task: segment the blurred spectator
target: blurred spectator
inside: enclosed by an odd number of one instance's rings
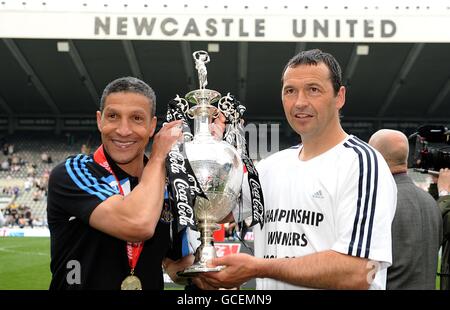
[[[18,157],[15,153],[13,156],[12,154],[11,164],[14,165],[20,165],[20,160],[19,155]]]
[[[36,171],[35,168],[33,164],[28,164],[27,167],[27,176],[30,177],[34,177],[36,175]]]
[[[40,200],[41,199],[41,195],[40,191],[34,191],[33,194],[33,201],[35,201],[35,202]]]
[[[17,219],[16,223],[20,228],[24,228],[27,224],[28,223],[26,217],[25,219],[24,214],[19,214]]]
[[[26,207],[24,211],[24,217],[26,221],[26,224],[32,228],[33,228],[33,222],[31,210],[29,207]]]
[[[12,189],[12,193],[14,196],[18,196],[20,191],[19,187],[18,186],[14,186]]]
[[[394,218],[392,224],[392,264],[387,273],[387,289],[435,289],[436,274],[439,250],[442,239],[442,225],[441,214],[436,202],[430,194],[415,185],[407,172],[407,166],[409,150],[408,139],[401,131],[382,129],[373,134],[368,143],[381,153],[387,163],[397,185],[397,204]]]
[[[4,223],[5,225],[6,220],[3,214],[3,210],[1,208],[0,211],[0,227],[3,227]]]
[[[24,183],[24,189],[26,192],[30,191],[31,187],[32,189],[33,182],[33,178],[29,177],[28,177]]]
[[[9,206],[5,209],[4,213],[5,217],[6,220],[4,225],[7,226],[13,226],[13,225],[15,221],[14,215],[12,214],[11,207]]]
[[[20,170],[20,166],[18,165],[12,165],[10,171],[14,173],[19,171]]]
[[[439,197],[438,203],[442,214],[443,220],[443,233],[444,235],[442,245],[441,268],[440,274],[441,276],[440,286],[441,290],[450,290],[450,170],[447,168],[440,170],[439,176],[437,184],[438,189]]]
[[[225,238],[229,240],[235,240],[236,235],[236,222],[232,221],[234,222],[225,223],[224,225],[225,233]]]
[[[43,152],[41,155],[41,159],[43,163],[48,163],[48,164],[52,163],[52,159],[50,155],[47,152]]]
[[[50,171],[49,169],[45,169],[42,175],[43,178],[48,180],[48,179],[50,175]]]
[[[14,154],[14,146],[13,144],[9,144],[8,147],[8,155],[10,155]]]
[[[1,170],[5,171],[9,171],[10,167],[10,165],[8,161],[8,160],[5,159],[1,164]]]
[[[88,153],[86,144],[82,144],[81,149],[81,154],[89,155]]]

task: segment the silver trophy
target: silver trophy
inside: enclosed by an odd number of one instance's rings
[[[241,190],[244,171],[240,155],[234,147],[225,141],[219,141],[213,137],[210,129],[213,119],[218,116],[219,110],[211,104],[221,99],[221,94],[214,90],[206,89],[207,81],[207,74],[206,65],[210,60],[208,53],[204,51],[195,51],[193,55],[198,73],[200,88],[189,92],[185,97],[192,106],[187,110],[187,115],[194,120],[194,131],[192,140],[184,143],[186,154],[199,185],[208,198],[197,197],[194,207],[195,216],[197,227],[200,233],[200,245],[196,251],[194,264],[177,275],[184,276],[192,276],[199,273],[215,271],[220,271],[224,266],[219,266],[212,268],[207,266],[207,262],[211,259],[217,257],[213,242],[213,232],[220,227],[217,223],[227,216],[238,202]]]

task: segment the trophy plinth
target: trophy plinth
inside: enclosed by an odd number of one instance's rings
[[[194,206],[194,210],[197,227],[200,233],[200,239],[201,244],[196,251],[194,264],[178,274],[179,276],[190,277],[200,273],[216,271],[220,271],[224,266],[219,266],[212,268],[207,266],[207,262],[217,256],[213,243],[212,233],[220,227],[216,224],[229,214],[237,203],[241,190],[244,171],[241,157],[235,148],[227,142],[217,140],[211,135],[210,125],[218,113],[218,109],[211,104],[221,99],[221,94],[217,91],[203,88],[207,85],[205,63],[209,62],[209,57],[206,52],[200,51],[193,54],[199,74],[200,89],[189,92],[185,97],[187,101],[195,104],[187,112],[188,116],[194,119],[194,133],[193,140],[185,143],[185,149],[187,157],[200,187],[208,199],[198,196]]]

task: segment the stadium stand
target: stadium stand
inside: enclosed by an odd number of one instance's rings
[[[17,133],[3,138],[2,152],[0,154],[0,161],[2,168],[8,169],[0,169],[0,209],[3,213],[5,220],[4,226],[17,226],[21,227],[28,226],[46,226],[46,199],[48,178],[53,167],[70,155],[78,153],[91,151],[91,145],[97,145],[99,139],[87,133],[81,133],[57,136],[50,134],[33,132],[31,133]]]

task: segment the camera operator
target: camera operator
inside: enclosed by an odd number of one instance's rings
[[[447,168],[443,169],[440,169],[439,175],[437,183],[437,187],[439,195],[438,204],[440,209],[442,213],[443,221],[443,235],[442,250],[441,265],[441,269],[440,276],[441,274],[440,286],[441,290],[450,290],[450,268],[449,264],[450,250],[450,186],[450,170]]]
[[[415,138],[414,166],[416,171],[432,175],[433,181],[429,187],[429,193],[438,201],[438,205],[442,214],[443,226],[443,235],[440,280],[441,290],[450,290],[450,268],[449,264],[450,248],[449,242],[450,238],[450,198],[449,194],[450,188],[450,131],[447,127],[438,125],[426,125],[419,127],[417,133],[410,136],[410,138]]]

